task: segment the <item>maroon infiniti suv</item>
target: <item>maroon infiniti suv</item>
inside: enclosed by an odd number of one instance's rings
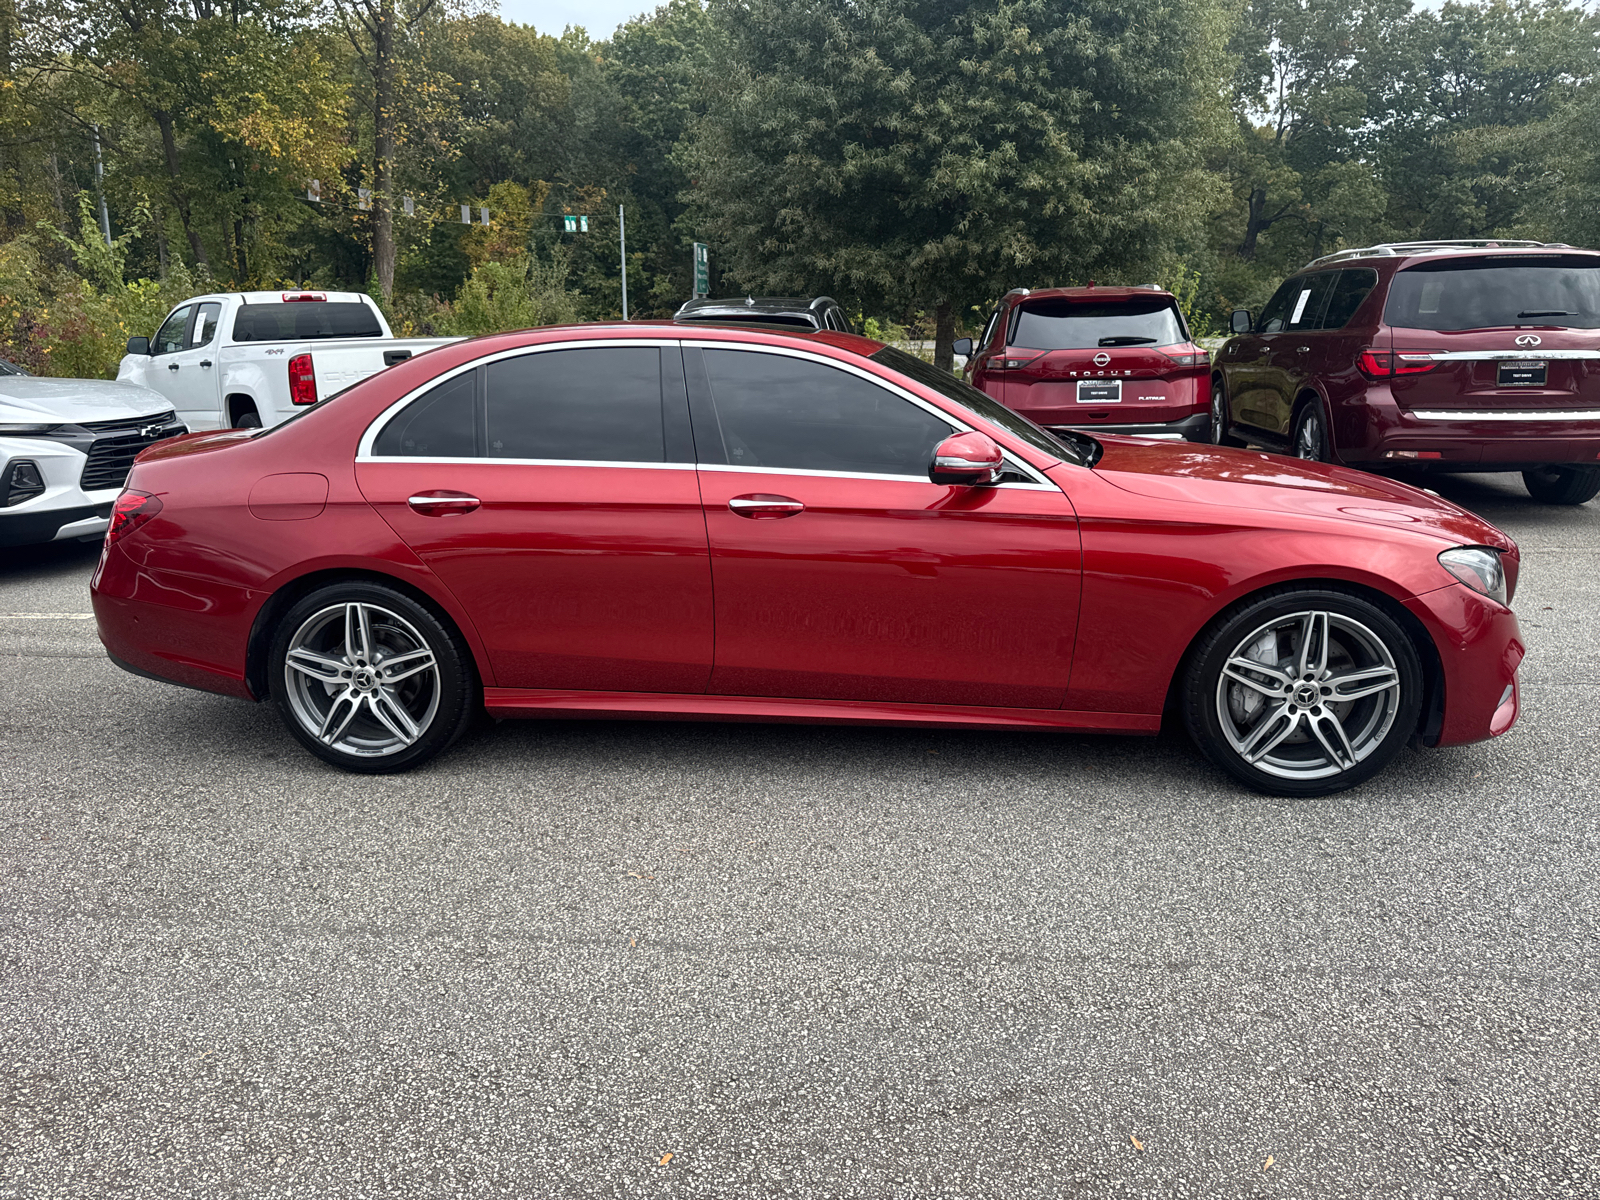
[[[1519,471],[1536,501],[1578,505],[1600,493],[1600,253],[1562,245],[1515,241],[1397,243],[1344,251],[1317,259],[1285,282],[1257,316],[1240,309],[1232,315],[1234,335],[1218,354],[1212,372],[1209,440],[1221,444],[1255,443],[1308,458],[1379,470],[1404,466],[1442,471]]]
[[[1038,424],[1053,430],[1072,429],[1208,441],[1209,359],[1193,342],[1173,294],[1153,287],[1099,287],[1092,284],[1083,288],[1018,289],[1006,294],[995,308],[975,348],[968,338],[956,342],[956,352],[968,356],[972,385]]]

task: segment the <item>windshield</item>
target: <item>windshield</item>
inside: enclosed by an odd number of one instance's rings
[[[1186,339],[1171,299],[1164,297],[1089,302],[1046,300],[1023,304],[1010,345],[1020,348],[1050,351],[1136,345],[1162,346],[1183,343]]]
[[[1404,269],[1394,275],[1385,309],[1385,322],[1393,327],[1447,331],[1526,325],[1590,329],[1600,328],[1600,256],[1507,256],[1447,260]]]
[[[887,366],[933,389],[978,417],[1000,427],[1044,453],[1079,466],[1091,466],[1099,446],[1087,437],[1069,442],[1055,436],[953,375],[894,347],[885,347],[871,356],[872,360]]]
[[[361,302],[300,301],[296,302],[245,305],[240,308],[233,329],[233,339],[237,342],[252,342],[381,337],[382,331],[376,312]]]

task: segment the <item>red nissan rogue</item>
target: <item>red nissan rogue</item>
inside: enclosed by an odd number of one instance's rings
[[[973,386],[1049,430],[1069,429],[1205,441],[1208,433],[1209,358],[1192,340],[1173,294],[1152,287],[1100,287],[1092,284],[1082,288],[1018,289],[1005,295],[991,315],[975,348],[966,338],[957,343],[957,352],[968,355]]]
[[[609,716],[1155,733],[1170,706],[1208,756],[1247,785],[1284,794],[1317,795],[1365,780],[1409,744],[1454,745],[1501,735],[1516,721],[1522,645],[1511,603],[1520,559],[1499,530],[1440,498],[1375,476],[1243,450],[1045,432],[951,375],[896,349],[844,332],[798,333],[666,323],[532,329],[443,346],[390,368],[270,429],[215,432],[166,440],[141,455],[116,506],[92,589],[101,638],[116,662],[139,674],[276,706],[289,731],[312,753],[350,771],[412,768],[449,747],[483,708],[499,718]]]
[[[1217,355],[1212,378],[1210,440],[1218,444],[1256,443],[1307,458],[1375,469],[1407,467],[1439,471],[1521,472],[1530,495],[1546,503],[1581,504],[1600,492],[1600,253],[1534,242],[1479,241],[1399,243],[1343,251],[1317,259],[1283,284],[1257,316],[1242,310],[1233,313],[1234,336]]]

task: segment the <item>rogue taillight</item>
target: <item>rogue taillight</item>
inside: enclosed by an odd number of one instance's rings
[[[1438,365],[1430,352],[1396,352],[1367,349],[1359,355],[1358,367],[1361,372],[1371,378],[1379,378],[1397,375],[1411,375],[1431,371]]]
[[[317,402],[317,392],[312,355],[306,353],[292,357],[288,363],[288,371],[291,402],[296,405],[309,405]]]
[[[1172,353],[1162,352],[1164,356],[1168,358],[1177,365],[1189,367],[1209,365],[1210,360],[1208,352],[1202,351],[1187,353]]]
[[[105,539],[107,545],[115,543],[160,513],[163,505],[158,496],[134,490],[125,490],[114,503]]]

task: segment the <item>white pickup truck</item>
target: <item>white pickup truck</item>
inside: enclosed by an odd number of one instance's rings
[[[117,381],[141,385],[167,397],[189,430],[273,426],[304,408],[402,360],[459,338],[396,339],[371,297],[360,293],[311,291],[257,292],[199,295],[179,305],[167,316],[154,338],[131,337],[118,371]]]

